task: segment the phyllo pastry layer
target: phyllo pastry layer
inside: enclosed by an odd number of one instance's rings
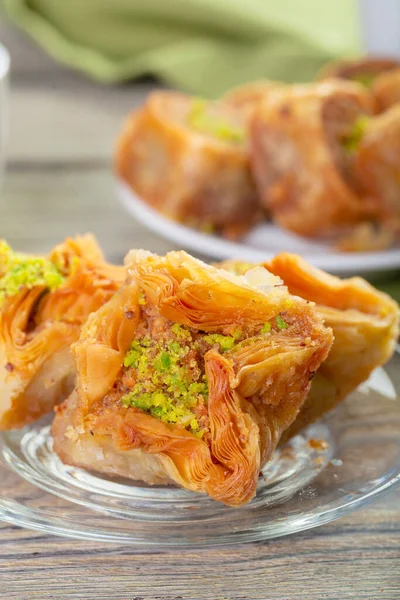
[[[316,309],[326,325],[332,329],[334,336],[334,342],[327,358],[321,365],[314,378],[307,398],[293,424],[283,433],[281,442],[283,442],[336,406],[358,386],[367,379],[373,370],[389,360],[394,351],[399,332],[399,308],[396,302],[387,295],[377,290],[361,278],[357,277],[342,280],[310,265],[297,255],[282,253],[263,265],[268,271],[280,277],[291,293],[316,303]],[[226,268],[234,272],[244,273],[255,266],[237,261],[221,263]]]
[[[259,80],[253,82],[247,83],[229,90],[221,99],[223,102],[242,112],[246,117],[250,117],[254,111],[262,101],[270,96],[275,91],[273,90],[281,89],[286,85],[282,83],[270,80]]]
[[[107,304],[90,317],[73,349],[78,371],[77,389],[58,409],[53,426],[54,448],[64,462],[155,483],[174,482],[188,489],[209,494],[213,498],[231,506],[242,505],[254,496],[260,469],[271,457],[285,429],[292,423],[305,399],[313,376],[327,355],[332,343],[332,331],[324,326],[312,303],[290,294],[279,278],[258,267],[241,277],[207,265],[182,252],[172,252],[163,257],[136,250],[128,255],[129,281]]]
[[[378,110],[382,112],[395,105],[400,103],[400,63],[397,68],[383,73],[378,77],[375,78],[371,86],[371,90],[377,102]]]
[[[400,235],[400,104],[397,104],[382,114],[366,120],[359,141],[357,151],[354,155],[354,168],[356,176],[375,213],[377,221],[384,224],[385,228],[392,233],[394,239]]]
[[[342,59],[331,62],[324,66],[319,75],[320,80],[335,78],[340,78],[360,83],[368,88],[372,86],[375,81],[383,74],[400,68],[400,62],[396,60],[387,58],[377,58],[368,57],[360,59]]]
[[[375,101],[375,110],[380,113],[400,102],[400,62],[396,60],[381,58],[367,58],[356,60],[342,60],[330,63],[324,67],[320,74],[319,79],[325,79],[338,78],[358,82],[371,91]]]
[[[121,178],[146,202],[171,219],[208,232],[217,231],[228,237],[236,237],[251,227],[261,216],[261,210],[250,170],[245,118],[242,112],[223,102],[209,102],[174,92],[156,92],[151,94],[142,108],[130,116],[121,133],[116,154],[116,169]]]
[[[258,106],[251,119],[249,135],[251,162],[262,203],[270,213],[274,221],[283,227],[302,235],[316,238],[341,234],[344,229],[370,217],[370,208],[361,194],[361,190],[353,171],[354,154],[365,118],[373,113],[373,100],[371,94],[359,84],[338,80],[333,80],[307,86],[288,86],[275,90]]]
[[[55,403],[64,399],[72,391],[75,381],[75,367],[69,346],[78,339],[81,326],[91,312],[96,310],[110,299],[124,279],[124,269],[107,264],[94,238],[90,234],[68,240],[57,246],[46,256],[32,256],[14,252],[4,241],[0,245],[0,359],[2,367],[0,371],[0,429],[21,427],[51,411]]]

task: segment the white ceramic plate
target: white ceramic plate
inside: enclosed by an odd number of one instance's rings
[[[400,268],[400,247],[384,251],[363,253],[347,253],[335,251],[327,244],[312,242],[288,232],[271,223],[264,223],[257,226],[239,242],[231,242],[215,235],[206,234],[173,221],[157,212],[134,193],[124,182],[118,181],[118,195],[122,203],[130,214],[151,230],[181,247],[210,257],[214,259],[225,259],[236,258],[251,262],[259,262],[268,260],[278,253],[284,251],[300,254],[313,265],[335,274],[349,274],[372,273],[391,269]]]

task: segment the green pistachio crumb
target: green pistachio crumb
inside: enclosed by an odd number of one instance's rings
[[[178,323],[174,323],[172,327],[172,331],[178,339],[186,339],[190,338],[190,333],[185,327]]]
[[[276,318],[276,322],[278,329],[286,329],[288,328],[288,324],[285,322],[281,316],[282,315],[277,315]]]
[[[4,274],[7,270],[8,269],[13,252],[11,248],[7,243],[5,240],[0,240],[0,276]]]
[[[267,322],[263,325],[263,326],[260,332],[262,335],[270,332],[271,330],[271,323]]]
[[[139,363],[139,361],[141,354],[138,342],[134,341],[135,342],[132,342],[131,348],[126,355],[124,359],[124,363],[123,363],[125,367],[132,367],[137,368]]]
[[[173,353],[177,353],[179,352],[181,347],[179,343],[179,342],[174,341],[169,343],[169,348]]]
[[[188,124],[195,129],[203,133],[209,134],[224,141],[238,143],[242,143],[245,139],[245,133],[244,129],[237,127],[226,121],[214,115],[207,113],[207,107],[208,103],[203,99],[199,98],[195,98],[192,102],[187,118]]]
[[[21,289],[26,288],[30,289],[36,286],[44,286],[52,291],[61,286],[65,279],[63,275],[55,264],[46,258],[42,257],[37,257],[13,252],[6,242],[0,241],[0,303],[4,301],[6,297],[15,296]]]
[[[211,334],[204,336],[204,340],[211,345],[219,345],[223,351],[227,351],[232,349],[236,340],[234,336],[226,336],[219,334]]]
[[[166,423],[178,423],[201,438],[201,428],[193,411],[201,397],[205,402],[208,397],[208,387],[206,378],[197,368],[191,369],[183,360],[188,353],[193,343],[190,331],[179,324],[174,324],[171,329],[180,340],[155,340],[147,336],[133,341],[130,349],[123,360],[124,367],[136,369],[137,376],[133,378],[137,381],[128,394],[124,395],[121,399],[122,404],[126,407],[130,406],[142,410]],[[192,366],[197,367],[197,362]]]
[[[167,352],[162,352],[159,357],[159,358],[156,363],[155,366],[157,370],[168,370],[171,364],[171,359]]]
[[[342,139],[342,144],[346,151],[350,153],[354,153],[358,149],[363,137],[365,133],[369,122],[369,118],[363,114],[357,118],[348,134]]]
[[[371,87],[372,84],[375,78],[375,75],[371,73],[362,73],[358,74],[357,74],[352,77],[352,81],[355,81],[368,88]]]

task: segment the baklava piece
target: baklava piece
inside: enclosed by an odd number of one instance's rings
[[[395,105],[400,103],[400,65],[399,68],[391,70],[374,79],[371,88],[371,90],[376,99],[379,111],[382,112]]]
[[[365,194],[368,198],[369,203],[373,205],[377,221],[383,224],[388,231],[392,232],[394,239],[400,235],[400,104],[394,106],[385,112],[366,121],[354,157],[354,164],[355,174]]]
[[[245,119],[242,112],[222,102],[209,102],[173,92],[156,92],[151,94],[143,107],[131,115],[120,136],[116,156],[116,170],[119,175],[139,197],[164,215],[174,220],[207,232],[218,232],[229,238],[237,238],[261,218],[261,209],[250,169]]]
[[[272,219],[284,228],[301,235],[314,238],[328,238],[339,234],[348,227],[368,218],[371,210],[367,202],[361,195],[361,191],[354,173],[354,154],[364,127],[364,121],[372,114],[372,96],[357,83],[336,80],[307,86],[293,86],[275,92],[258,107],[253,116],[250,127],[250,149],[252,166],[262,203],[271,214]]]
[[[400,62],[396,60],[388,58],[374,58],[369,57],[360,59],[341,59],[327,64],[321,71],[318,78],[322,80],[334,78],[338,78],[356,82],[361,84],[368,88],[371,87],[376,79],[383,74],[391,71],[400,68]]]
[[[19,428],[39,418],[53,409],[54,405],[65,398],[73,389],[75,382],[75,367],[69,346],[78,339],[81,327],[90,313],[96,310],[110,299],[124,279],[124,269],[106,263],[94,238],[87,235],[68,240],[51,250],[48,256],[33,256],[14,252],[5,241],[0,243],[0,390],[0,429]]]
[[[65,463],[151,483],[175,483],[187,489],[204,493],[230,506],[241,506],[254,496],[261,467],[271,458],[284,430],[293,422],[309,391],[312,377],[327,356],[332,343],[332,331],[324,326],[312,303],[289,294],[281,279],[258,267],[241,277],[207,265],[182,252],[172,252],[162,257],[134,250],[128,257],[129,282],[103,307],[90,317],[74,350],[78,374],[78,385],[72,395],[59,407],[53,424],[54,448]]]
[[[316,304],[316,310],[326,325],[333,330],[334,342],[326,360],[322,363],[315,375],[310,391],[295,420],[283,434],[281,439],[282,443],[335,407],[368,378],[374,369],[386,363],[392,356],[399,333],[399,308],[396,302],[387,295],[377,290],[360,277],[340,279],[310,265],[297,255],[283,253],[263,264],[265,268],[283,281],[290,293]],[[227,261],[220,265],[233,273],[245,273],[250,269],[254,269],[254,265],[239,261]]]

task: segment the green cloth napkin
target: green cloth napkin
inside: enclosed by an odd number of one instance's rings
[[[332,2],[320,0],[1,0],[7,16],[29,34],[54,58],[103,82],[110,83],[126,80],[142,75],[154,75],[168,83],[196,94],[212,97],[222,93],[232,86],[263,77],[291,82],[310,80],[326,61],[341,55],[356,55],[360,48],[356,0],[336,0]]]

